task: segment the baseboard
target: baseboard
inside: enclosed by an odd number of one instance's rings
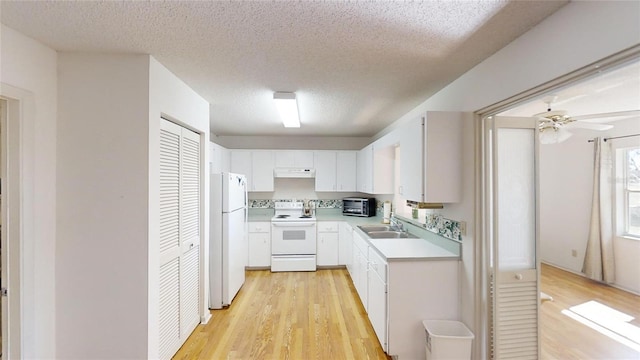
[[[569,269],[563,267],[549,262],[543,261],[540,262],[542,263],[551,266],[576,275],[580,276],[584,278],[588,278],[585,274]],[[629,293],[635,295],[640,296],[640,293],[627,288],[622,287],[615,283],[608,284],[600,281],[594,280],[595,281],[604,285],[610,286],[615,288]]]

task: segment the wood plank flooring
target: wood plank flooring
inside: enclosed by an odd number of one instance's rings
[[[541,269],[541,290],[547,294],[553,297],[553,301],[545,301],[541,307],[541,358],[547,360],[556,359],[560,360],[587,359],[640,359],[640,352],[634,350],[561,313],[562,310],[593,300],[634,317],[630,324],[640,328],[640,297],[612,287],[604,285],[575,274],[544,264]]]
[[[248,271],[245,283],[229,308],[212,311],[213,318],[206,326],[200,325],[176,354],[173,359],[381,359],[389,359],[383,351],[364,310],[346,269],[332,269],[313,272],[292,272],[272,273],[268,271]]]

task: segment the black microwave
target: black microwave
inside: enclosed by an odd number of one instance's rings
[[[342,203],[343,201],[342,213],[343,215],[356,216],[367,217],[371,217],[376,215],[376,198],[343,198]]]

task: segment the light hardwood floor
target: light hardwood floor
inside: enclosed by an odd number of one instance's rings
[[[174,357],[174,359],[354,359],[390,359],[383,352],[346,270],[341,268],[314,272],[292,272],[272,273],[268,271],[248,271],[245,283],[229,308],[212,311],[213,319],[205,326],[199,326]]]
[[[561,360],[586,359],[640,359],[640,353],[563,314],[562,310],[593,300],[634,317],[630,324],[640,328],[640,297],[612,287],[604,285],[575,274],[544,264],[541,269],[541,290],[547,294],[553,297],[553,301],[544,302],[541,307],[541,339],[542,359],[548,360],[555,359]]]

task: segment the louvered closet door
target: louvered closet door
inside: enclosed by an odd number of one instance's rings
[[[160,248],[159,317],[159,353],[161,359],[170,359],[179,348],[199,322],[199,308],[200,224],[200,148],[199,135],[161,118],[160,143]]]
[[[180,175],[181,127],[168,121],[161,119],[160,142],[160,271],[159,295],[160,297],[159,332],[160,359],[170,359],[180,346],[180,259],[181,255],[180,238]]]
[[[184,341],[200,321],[199,310],[199,292],[200,228],[200,194],[200,136],[195,132],[182,128],[181,183],[181,251],[182,255],[181,284],[181,333]]]
[[[538,321],[539,305],[538,260],[536,255],[538,240],[538,207],[537,203],[538,181],[537,177],[538,146],[537,119],[527,118],[506,118],[496,117],[493,126],[493,242],[493,304],[492,353],[494,359],[537,360],[539,352],[539,332]]]

